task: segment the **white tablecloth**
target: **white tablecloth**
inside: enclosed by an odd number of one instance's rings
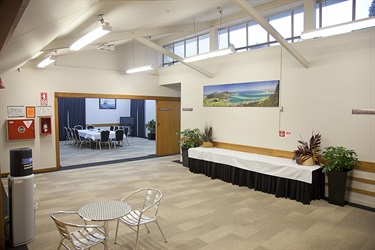
[[[224,164],[231,166],[273,176],[281,177],[300,181],[312,184],[312,172],[320,168],[318,165],[310,166],[302,166],[289,159],[243,152],[219,148],[206,148],[198,147],[196,148],[190,148],[188,152],[190,158],[198,159],[213,162]]]
[[[96,140],[100,140],[100,131],[96,129],[92,130],[78,130],[80,136],[85,138],[88,139]],[[115,139],[115,131],[110,131],[109,139]]]

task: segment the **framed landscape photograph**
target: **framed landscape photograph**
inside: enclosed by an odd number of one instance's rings
[[[279,80],[270,80],[268,81],[250,82],[236,83],[216,85],[204,86],[203,95],[203,103],[204,107],[279,107]]]
[[[103,98],[99,99],[99,109],[116,109],[116,99],[110,99],[106,98],[102,99]]]

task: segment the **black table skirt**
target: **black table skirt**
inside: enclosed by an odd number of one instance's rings
[[[300,181],[263,174],[223,164],[217,163],[191,158],[189,158],[189,170],[194,173],[202,173],[213,179],[219,179],[229,183],[241,186],[246,186],[251,189],[271,194],[275,194],[276,197],[280,197],[289,198],[303,203],[304,204],[310,204],[310,200],[319,200],[320,198],[324,198],[325,184],[325,180],[324,175],[320,168],[312,172],[312,184],[307,183]]]

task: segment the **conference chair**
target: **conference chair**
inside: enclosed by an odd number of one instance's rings
[[[96,142],[97,146],[99,143],[99,147],[101,151],[101,144],[104,144],[104,146],[108,144],[109,150],[111,147],[109,138],[110,132],[109,130],[102,130],[100,133],[100,140],[97,140]]]
[[[86,128],[87,130],[91,130],[95,129],[95,126],[90,124],[91,125],[87,125]]]
[[[91,141],[88,139],[84,138],[80,136],[78,130],[76,129],[72,130],[74,131],[77,143],[76,146],[77,148],[79,144],[79,148],[81,148],[82,144],[85,143],[87,145],[91,146]]]
[[[115,140],[114,138],[111,142],[113,143],[115,150],[118,143],[119,147],[120,146],[124,147],[124,142],[123,144],[124,136],[124,130],[120,129],[119,129],[115,131]]]
[[[66,249],[70,249],[69,245],[75,248],[73,249],[89,249],[94,246],[100,244],[104,244],[104,249],[108,249],[108,241],[107,243],[108,236],[106,233],[105,228],[103,224],[89,225],[78,216],[78,212],[74,211],[57,211],[52,213],[51,217],[53,220],[61,237],[58,247],[59,250],[63,245]],[[77,224],[67,221],[82,221],[82,224]]]
[[[128,141],[128,137],[130,134],[130,127],[126,126],[124,128],[124,133],[125,137],[124,140],[126,140],[127,144],[130,145]]]
[[[75,125],[74,128],[80,130],[84,129],[83,128],[83,126],[81,125]]]
[[[65,136],[65,144],[69,144],[71,140],[72,140],[71,135],[67,127],[64,126]]]
[[[157,221],[157,215],[162,197],[162,193],[160,190],[153,188],[143,188],[138,190],[137,190],[121,199],[121,201],[131,205],[132,209],[127,215],[118,219],[117,222],[115,238],[115,244],[117,239],[119,224],[120,222],[124,224],[130,228],[137,233],[136,237],[135,246],[135,250],[137,249],[139,234],[140,226],[144,225],[148,232],[150,232],[146,224],[155,222],[164,239],[165,243],[168,243]]]

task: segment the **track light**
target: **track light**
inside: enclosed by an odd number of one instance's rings
[[[39,68],[43,68],[52,63],[55,62],[56,58],[55,56],[50,56],[48,57],[42,61],[36,66]]]
[[[235,52],[234,46],[233,48],[232,46],[224,49],[223,49],[198,55],[186,58],[182,61],[186,63],[191,62],[202,60],[214,57],[227,55]]]
[[[336,35],[350,32],[356,30],[367,28],[375,26],[375,17],[370,17],[372,18],[367,18],[355,21],[345,23],[331,26],[317,29],[315,30],[304,32],[301,34],[301,38],[305,40],[306,39]]]
[[[128,74],[141,72],[151,70],[153,69],[153,66],[151,65],[146,65],[148,66],[137,67],[139,68],[134,68],[126,70],[126,74],[127,72]]]
[[[95,40],[107,34],[112,31],[112,27],[106,22],[104,22],[103,15],[99,15],[99,21],[101,21],[102,25],[99,27],[90,32],[75,42],[69,47],[71,51],[72,50],[77,51],[84,47]]]

